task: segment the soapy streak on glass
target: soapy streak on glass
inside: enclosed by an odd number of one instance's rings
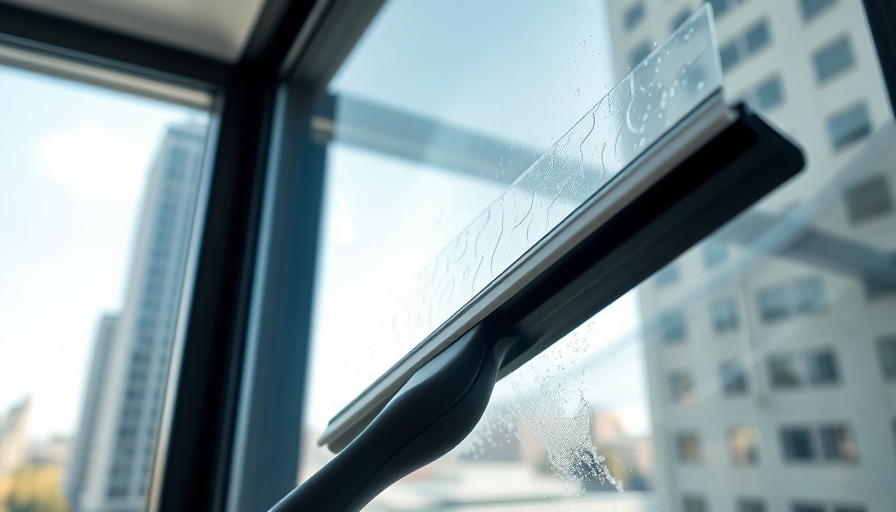
[[[533,246],[688,114],[721,88],[722,79],[709,5],[704,5],[663,44],[641,63],[521,176],[422,270],[399,306],[405,316],[403,322],[397,314],[393,321],[395,342],[405,347],[423,340],[486,287]]]

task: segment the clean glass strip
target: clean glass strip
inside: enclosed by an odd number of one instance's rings
[[[423,339],[407,356],[337,415],[319,441],[324,444],[347,428],[352,419],[362,416],[402,381],[400,374],[413,372],[462,333],[462,329],[445,336],[446,322],[455,317],[477,297],[485,296],[498,278],[591,198],[602,192],[612,180],[687,117],[721,91],[722,77],[709,5],[704,5],[614,88],[443,250],[419,275],[403,305],[409,317],[399,322],[404,329],[396,333],[400,343],[407,345]]]

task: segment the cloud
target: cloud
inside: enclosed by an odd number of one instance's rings
[[[100,128],[91,124],[84,124],[70,130],[51,134],[37,144],[37,157],[51,178],[76,194],[94,199],[117,201],[135,201],[139,195],[149,163],[153,141],[138,139],[120,132]]]

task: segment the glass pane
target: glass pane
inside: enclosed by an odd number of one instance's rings
[[[864,12],[859,2],[790,2],[721,0],[710,2],[724,12],[715,24],[724,72],[724,95],[731,101],[749,101],[769,123],[802,146],[808,163],[804,172],[503,381],[476,431],[456,450],[392,487],[367,508],[371,510],[490,510],[775,511],[856,509],[887,510],[896,499],[890,476],[896,473],[896,377],[896,267],[896,219],[890,206],[896,190],[896,130]],[[415,83],[433,99],[409,110],[437,118],[466,133],[491,130],[506,149],[482,158],[506,170],[511,146],[532,149],[528,166],[566,130],[557,113],[567,113],[566,128],[593,105],[580,100],[586,92],[599,97],[630,72],[633,56],[663,43],[679,12],[694,5],[683,0],[645,0],[643,18],[634,30],[625,28],[625,13],[637,2],[615,1],[546,8],[539,3],[505,5],[490,17],[479,3],[429,4],[425,13],[412,2],[389,2],[345,66],[364,68],[367,80],[390,84],[395,97]],[[372,261],[377,272],[356,271],[361,280],[347,278],[340,299],[322,277],[320,304],[340,304],[318,318],[316,374],[355,375],[354,366],[335,366],[347,350],[370,351],[370,335],[323,327],[330,321],[390,319],[358,282],[379,277],[381,286],[408,249],[390,249],[394,238],[410,244],[428,240],[396,220],[388,222],[368,214],[375,245],[387,255]],[[404,201],[413,202],[413,222],[422,222],[445,188],[408,193],[403,183],[423,179],[409,169],[404,182],[386,189],[382,211],[395,212]],[[338,406],[338,392],[352,387],[332,377],[314,377],[309,441]],[[820,84],[812,61],[818,50],[846,35],[854,63]],[[377,37],[402,43],[426,56],[399,70],[389,67],[399,49],[377,59],[368,47]],[[456,27],[480,47],[460,57],[453,53]],[[499,172],[479,174],[496,197],[503,189]],[[430,142],[459,136],[442,125],[426,133]],[[457,231],[477,213],[472,205],[465,220],[451,210],[441,222],[458,219]],[[327,456],[308,447],[306,473]],[[337,255],[324,252],[325,272],[337,273]],[[376,251],[358,248],[339,257],[354,261]],[[359,237],[358,220],[343,224],[334,210],[329,226],[351,226]],[[429,314],[413,306],[398,308],[403,315]],[[372,202],[370,185],[353,200]],[[328,161],[330,176],[343,172]],[[482,118],[468,114],[475,104]],[[585,58],[579,49],[597,49]],[[487,155],[470,148],[464,155]],[[710,245],[727,249],[722,257]],[[340,195],[331,187],[332,205]]]
[[[392,88],[373,89],[367,62],[393,49],[395,35],[380,27],[407,22],[414,16],[431,16],[406,3],[388,4],[331,84],[326,102],[335,103],[326,166],[328,184],[316,333],[319,348],[333,355],[330,364],[321,359],[315,368],[334,363],[351,366],[351,379],[326,369],[320,377],[334,379],[332,389],[350,393],[341,401],[343,406],[482,291],[533,246],[718,89],[720,78],[707,11],[698,14],[600,99],[577,112],[580,116],[532,152],[519,155],[529,167],[503,167],[504,155],[493,161],[479,160],[482,151],[499,154],[531,146],[530,139],[546,141],[527,126],[493,126],[506,115],[491,104],[471,113],[464,101],[440,111],[433,103],[431,86],[412,88],[421,77],[417,68],[398,63],[395,72],[408,74],[409,91],[399,97]],[[670,341],[683,337],[684,324],[670,317],[664,328]],[[494,104],[507,104],[506,93],[485,88],[483,92]],[[553,104],[538,114],[547,119],[556,116]],[[677,279],[671,267],[657,282]],[[456,15],[456,7],[444,5],[445,15]],[[375,130],[387,135],[372,137],[362,130]],[[578,105],[579,88],[572,96],[571,105]],[[444,58],[460,58],[443,48]],[[362,316],[344,322],[345,313]],[[370,339],[357,350],[357,338]],[[589,47],[584,38],[578,48]],[[465,30],[456,37],[469,37]]]
[[[68,511],[142,510],[154,449],[197,200],[209,115],[202,111],[0,66],[0,150],[4,164],[0,176],[0,283],[0,315],[5,331],[0,347],[0,510]]]

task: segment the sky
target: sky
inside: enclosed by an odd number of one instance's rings
[[[141,194],[152,158],[168,125],[202,117],[190,109],[7,67],[0,66],[0,227],[0,383],[0,414],[28,394],[33,402],[31,426],[34,437],[73,433],[77,419],[93,338],[101,313],[120,309]]]

